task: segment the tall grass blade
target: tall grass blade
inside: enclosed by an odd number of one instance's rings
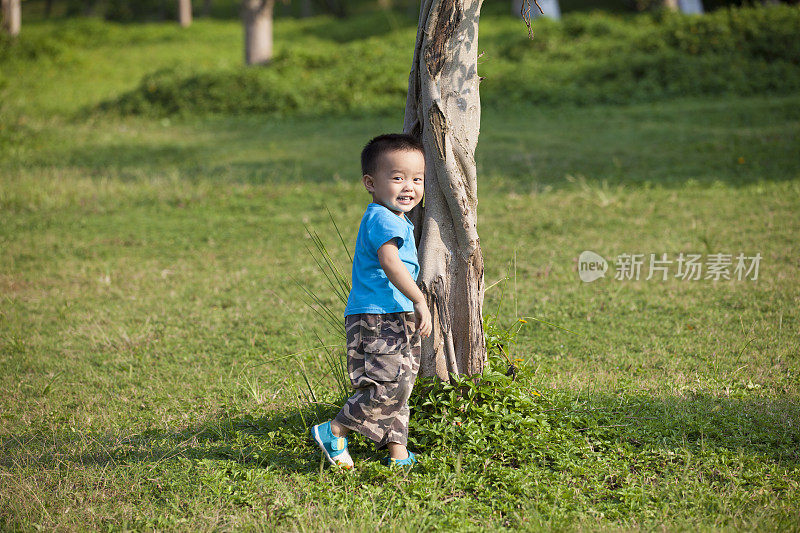
[[[343,248],[344,248],[348,255],[349,260],[351,265],[353,262],[353,258],[350,252],[345,243],[341,233],[330,211],[326,204],[326,209],[338,235]]]

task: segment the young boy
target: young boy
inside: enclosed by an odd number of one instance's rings
[[[412,224],[406,214],[423,199],[425,161],[423,146],[410,135],[388,134],[373,138],[362,151],[362,182],[373,197],[362,218],[357,237],[352,272],[352,286],[344,313],[348,372],[355,391],[333,420],[314,426],[311,434],[330,462],[351,469],[354,463],[347,450],[347,433],[357,431],[376,443],[376,449],[388,448],[389,456],[384,461],[389,466],[411,466],[416,462],[414,454],[406,449],[409,417],[408,401],[419,367],[422,338],[431,333],[431,317],[423,294],[416,284],[419,268]]]

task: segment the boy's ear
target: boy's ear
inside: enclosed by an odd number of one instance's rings
[[[362,177],[362,182],[367,190],[367,191],[371,193],[374,192],[374,178],[368,174],[364,174]]]

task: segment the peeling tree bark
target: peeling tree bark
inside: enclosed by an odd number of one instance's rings
[[[273,45],[273,13],[275,0],[243,0],[242,11],[245,39],[245,62],[249,65],[268,63],[272,59]]]
[[[472,375],[482,372],[487,358],[481,313],[484,295],[484,266],[477,230],[477,178],[474,154],[478,139],[480,123],[479,77],[477,73],[477,41],[479,17],[482,0],[422,0],[417,37],[410,77],[403,131],[421,139],[426,151],[426,177],[424,207],[420,204],[409,214],[414,224],[421,270],[417,282],[425,296],[433,317],[433,332],[424,342],[420,374],[448,380],[450,373]]]

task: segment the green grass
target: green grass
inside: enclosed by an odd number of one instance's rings
[[[21,77],[5,79],[0,146],[0,528],[7,529],[500,530],[798,530],[800,489],[800,385],[797,236],[800,232],[799,97],[685,98],[651,104],[554,109],[531,106],[484,110],[479,148],[479,227],[486,268],[486,315],[495,370],[504,371],[495,348],[501,342],[522,368],[513,384],[491,373],[492,382],[416,397],[411,436],[423,464],[407,476],[387,473],[363,438],[352,442],[358,470],[348,475],[324,467],[304,428],[334,412],[340,396],[317,337],[337,356],[344,349],[341,337],[323,327],[292,275],[340,315],[343,306],[310,259],[304,223],[321,234],[335,261],[348,272],[347,255],[336,239],[328,208],[351,248],[367,198],[358,181],[358,152],[368,137],[400,127],[401,111],[394,116],[292,118],[219,116],[159,119],[75,114],[136,85],[139,74],[189,55],[196,64],[215,60],[212,38],[177,50],[165,25],[111,29],[119,54],[108,55],[109,48],[64,47],[63,56],[79,58],[72,68],[50,69],[41,57]],[[759,281],[621,281],[610,278],[580,283],[572,260],[589,248],[611,260],[621,253],[762,253]],[[209,22],[200,34],[226,41],[234,26]],[[307,376],[320,403],[308,404]]]

